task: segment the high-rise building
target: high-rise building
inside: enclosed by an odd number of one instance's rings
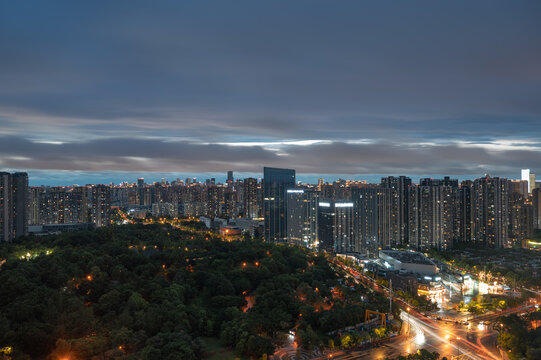
[[[378,257],[378,252],[380,247],[389,247],[390,208],[389,204],[390,189],[378,187],[363,187],[352,189],[352,201],[354,205],[354,226],[355,232],[354,251],[361,254],[371,257]]]
[[[244,217],[251,219],[259,218],[260,208],[258,198],[258,182],[256,178],[245,178],[243,184],[243,188],[244,194],[243,198],[244,210]]]
[[[338,201],[340,202],[334,202],[335,211],[334,238],[334,248],[336,253],[350,253],[355,252],[354,210],[353,202]]]
[[[233,171],[227,171],[227,182],[234,182],[234,180]]]
[[[77,186],[73,187],[32,187],[30,190],[30,225],[85,223],[89,222],[88,194],[89,188],[85,186]]]
[[[28,231],[29,201],[28,182],[28,175],[25,173],[16,173],[12,174],[5,172],[0,172],[0,242],[8,242],[18,237],[26,235]]]
[[[13,213],[12,184],[12,178],[10,173],[0,172],[0,242],[8,242],[13,240],[15,236]]]
[[[92,188],[92,222],[98,227],[109,226],[111,223],[111,196],[110,187],[105,185],[94,185]]]
[[[29,211],[29,201],[28,178],[27,173],[22,172],[12,173],[12,190],[14,202],[13,207],[14,215],[15,238],[27,235],[28,233]]]
[[[266,241],[275,242],[287,242],[287,189],[295,188],[295,170],[264,167],[264,208],[265,228],[264,232]]]
[[[527,198],[522,194],[517,192],[511,192],[509,196],[509,218],[510,230],[509,237],[510,245],[518,245],[522,247],[526,245],[525,241],[533,235],[534,215],[532,201]]]
[[[29,225],[41,225],[40,210],[41,209],[40,204],[42,188],[38,187],[30,187],[30,198]]]
[[[391,176],[381,179],[381,187],[390,189],[390,205],[391,213],[390,236],[391,234],[390,243],[391,247],[398,246],[403,246],[407,244],[409,235],[408,226],[408,210],[408,189],[411,184],[411,179],[404,176],[396,177]]]
[[[474,203],[474,195],[473,182],[470,180],[465,180],[460,184],[458,199],[458,212],[457,214],[459,226],[459,241],[469,243],[473,242],[474,238],[474,225],[475,221],[474,216],[475,216]]]
[[[346,201],[320,200],[318,208],[318,237],[320,249],[337,253],[350,253],[355,252],[355,239],[354,216],[354,206],[353,202]]]
[[[212,218],[221,216],[223,213],[222,205],[225,203],[225,188],[220,185],[216,185],[211,183],[207,188],[207,210],[206,215]]]
[[[474,242],[480,243],[488,247],[494,247],[498,248],[507,245],[508,235],[508,218],[509,214],[508,207],[509,202],[508,193],[508,181],[504,178],[492,177],[488,176],[475,180],[473,185],[474,227]]]
[[[535,179],[535,174],[531,173],[530,169],[522,169],[521,172],[521,180],[529,182],[528,183],[528,193],[532,194],[533,189],[535,189],[536,180]]]
[[[288,242],[314,249],[318,248],[318,215],[317,217],[319,198],[319,192],[317,191],[302,189],[287,189],[287,234]]]
[[[318,233],[319,249],[324,250],[328,252],[334,252],[334,217],[335,215],[334,210],[334,206],[331,206],[331,201],[320,201],[318,205]]]
[[[530,192],[529,188],[528,187],[528,181],[524,180],[511,180],[509,181],[510,193],[518,193],[522,195],[523,197],[527,197]]]
[[[447,178],[443,180],[425,179],[421,179],[419,186],[411,186],[408,191],[409,195],[409,246],[414,249],[425,250],[432,248],[443,249],[451,248],[455,237],[458,237],[458,231],[459,227],[454,223],[457,221],[456,215],[458,186],[458,181]]]
[[[88,223],[89,221],[88,193],[88,187],[84,186],[75,186],[70,191],[70,199],[69,204],[71,216],[68,223]]]
[[[521,169],[521,180],[526,181],[527,181],[528,185],[528,191],[530,187],[530,169]]]
[[[318,190],[321,191],[321,189],[324,183],[324,179],[322,178],[318,178]]]
[[[541,188],[535,188],[532,193],[532,197],[533,217],[533,225],[534,229],[541,229]]]

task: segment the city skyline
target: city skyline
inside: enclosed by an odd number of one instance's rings
[[[295,168],[300,176],[322,172],[333,175],[406,174],[415,177],[443,174],[472,178],[486,174],[509,177],[519,168],[541,168],[541,134],[539,101],[541,68],[540,26],[541,4],[532,0],[518,4],[496,1],[407,4],[343,2],[339,5],[318,1],[288,3],[288,12],[278,3],[164,3],[151,5],[141,2],[69,6],[61,1],[53,3],[2,3],[0,10],[0,39],[3,45],[0,63],[0,168],[9,171],[28,171],[32,178],[42,171],[62,181],[68,173],[78,173],[82,184],[96,172],[105,179],[110,171],[132,172],[134,178],[145,172],[193,174],[220,173],[232,169],[240,173],[258,173],[263,166]]]
[[[159,172],[150,173],[146,172],[124,172],[112,171],[104,173],[100,172],[91,172],[63,171],[58,174],[42,170],[4,169],[8,172],[27,172],[29,176],[29,186],[65,186],[95,184],[107,184],[136,183],[138,178],[144,178],[146,183],[161,182],[162,178],[171,183],[177,179],[195,178],[200,182],[213,178],[219,183],[225,184],[227,180],[227,172],[184,173],[178,172],[165,173]],[[439,179],[448,176],[459,181],[472,180],[487,175],[506,178],[510,180],[521,180],[520,168],[508,176],[500,174],[487,173],[473,174],[469,176],[463,176],[451,174],[420,174],[414,175],[406,173],[372,174],[326,174],[322,173],[307,174],[297,173],[297,182],[312,184],[317,184],[319,179],[331,183],[338,180],[355,181],[365,181],[369,183],[379,183],[382,178],[389,176],[405,176],[410,178],[416,183],[425,178]],[[234,179],[257,178],[259,181],[263,179],[263,165],[260,172],[238,172],[233,170]],[[535,169],[531,169],[532,174],[536,173]]]
[[[106,1],[0,1],[0,333],[0,360],[182,359],[187,360],[318,360],[325,359],[452,360],[541,359],[541,66],[541,0],[415,1],[312,0]]]

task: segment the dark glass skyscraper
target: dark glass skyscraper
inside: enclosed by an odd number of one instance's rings
[[[272,168],[264,167],[264,198],[265,238],[266,241],[277,242],[287,242],[287,189],[292,189],[295,185],[295,170],[289,169]]]
[[[354,213],[354,204],[351,202],[344,202],[342,201],[336,202],[332,200],[323,200],[319,202],[318,211],[318,233],[319,247],[321,250],[330,251],[337,253],[350,253],[355,251]]]

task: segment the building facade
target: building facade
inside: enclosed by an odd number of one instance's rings
[[[295,170],[264,167],[264,197],[263,201],[264,209],[264,222],[265,220],[264,236],[265,240],[271,242],[287,242],[287,189],[295,188]]]
[[[320,193],[317,191],[297,188],[287,190],[287,234],[288,242],[294,244],[303,246],[314,249],[318,249],[318,210]]]
[[[14,173],[0,172],[0,242],[9,242],[17,238],[28,234],[29,204],[28,175],[25,173]]]

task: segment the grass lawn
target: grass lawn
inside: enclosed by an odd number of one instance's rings
[[[215,338],[205,337],[201,339],[204,345],[206,352],[208,355],[207,360],[230,360],[239,359],[244,360],[248,358],[237,356],[233,350],[228,350],[222,347],[219,342],[219,339]]]

